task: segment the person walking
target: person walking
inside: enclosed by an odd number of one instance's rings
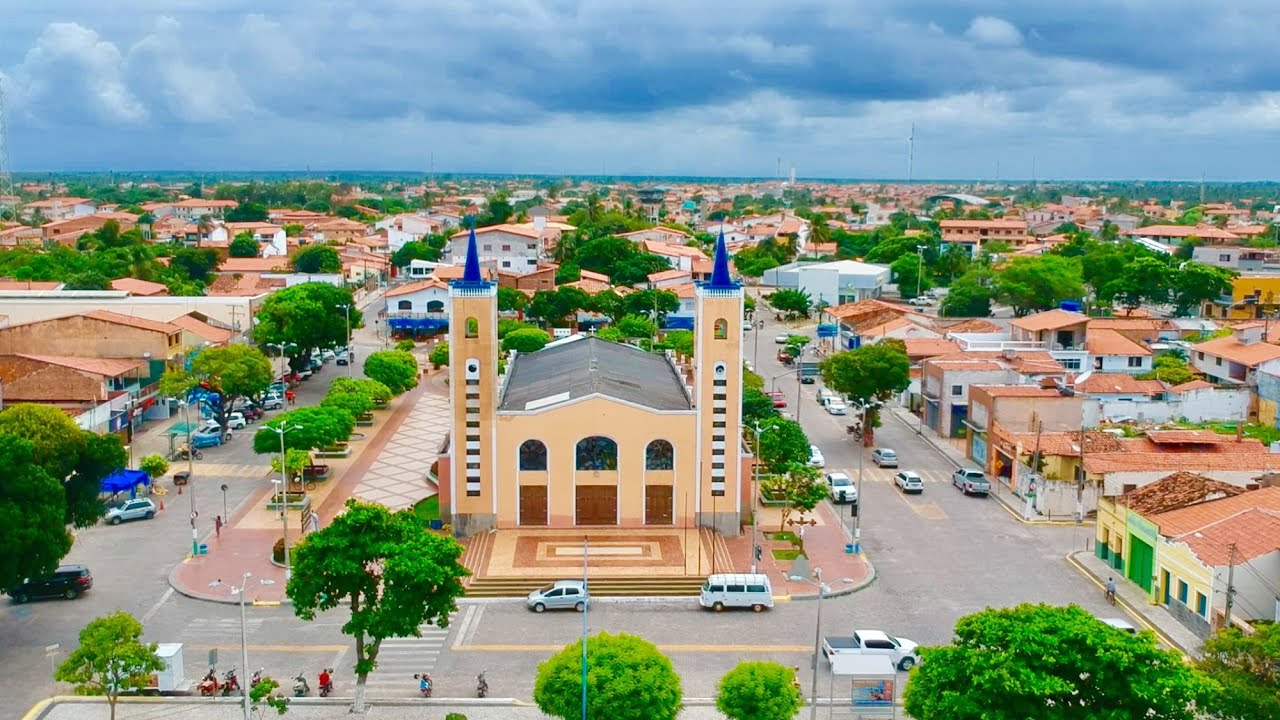
[[[220,538],[220,532],[223,525],[223,520],[219,514],[215,518],[215,533],[216,537]]]
[[[291,389],[287,389],[285,395],[286,395],[286,399],[289,405],[296,405],[295,400],[296,396],[294,391]]]
[[[1114,605],[1116,601],[1116,595],[1117,587],[1113,578],[1109,577],[1106,586],[1106,597],[1109,603]]]

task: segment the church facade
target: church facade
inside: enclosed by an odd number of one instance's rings
[[[697,288],[695,315],[695,356],[687,359],[580,335],[557,341],[538,351],[507,358],[501,375],[496,284],[483,280],[472,236],[463,278],[450,285],[449,376],[452,418],[450,438],[438,461],[442,516],[463,536],[498,528],[711,527],[725,534],[736,534],[750,501],[750,458],[741,441],[743,290],[729,276],[727,251],[719,241],[711,280]]]

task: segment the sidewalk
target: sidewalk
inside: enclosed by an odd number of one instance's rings
[[[830,588],[826,597],[848,594],[864,588],[874,580],[874,568],[865,555],[844,552],[847,544],[853,542],[847,530],[830,505],[824,502],[805,516],[819,523],[805,529],[803,543],[809,570],[821,567],[824,583]],[[819,593],[815,586],[805,582],[793,582],[788,579],[795,561],[775,558],[773,551],[791,549],[792,545],[788,540],[779,541],[769,539],[781,525],[781,508],[761,508],[758,523],[762,556],[757,571],[769,575],[776,597],[787,596],[793,599],[815,599]],[[744,573],[751,571],[752,531],[748,526],[740,536],[721,538],[733,562],[734,571]],[[799,536],[798,525],[787,528]],[[792,513],[792,519],[798,519],[799,513]]]
[[[1122,577],[1118,577],[1118,572],[1089,551],[1078,551],[1067,557],[1068,562],[1080,572],[1093,580],[1099,587],[1099,592],[1103,592],[1108,578],[1116,578],[1118,604],[1144,628],[1152,629],[1167,644],[1186,655],[1199,657],[1203,640],[1179,621],[1163,606],[1152,604],[1148,595],[1142,588]]]
[[[273,584],[259,587],[252,596],[254,604],[275,604],[283,601],[285,596],[284,568],[273,563],[270,557],[275,540],[282,536],[283,525],[278,512],[266,508],[266,503],[274,493],[272,484],[265,482],[230,518],[220,533],[207,535],[202,541],[208,545],[209,554],[188,557],[174,569],[170,576],[170,585],[184,596],[211,601],[229,603],[237,602],[222,588],[209,588],[214,580],[237,580],[246,572],[252,572],[255,578],[272,580]],[[427,389],[427,382],[394,400],[389,411],[375,413],[375,425],[364,429],[366,436],[363,441],[353,439],[352,446],[357,449],[350,458],[318,460],[330,466],[334,474],[308,492],[320,526],[325,526],[342,511],[346,501],[355,491]],[[304,519],[298,510],[288,513],[290,546],[294,547],[301,536]]]

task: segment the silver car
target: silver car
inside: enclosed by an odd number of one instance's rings
[[[142,519],[152,519],[156,513],[156,505],[149,499],[142,498],[128,500],[108,509],[104,515],[104,519],[110,524],[117,525],[124,521]]]
[[[917,473],[910,471],[900,471],[894,475],[894,482],[902,493],[923,493],[924,487],[922,479]]]
[[[581,580],[563,580],[558,581],[532,592],[527,596],[526,605],[534,611],[540,613],[548,609],[573,609],[580,612],[584,611],[588,597],[586,584]]]
[[[898,468],[898,457],[895,451],[888,448],[877,448],[872,452],[871,457],[873,463],[879,467],[886,468]]]

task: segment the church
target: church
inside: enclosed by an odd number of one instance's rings
[[[576,335],[556,341],[537,351],[499,359],[497,284],[482,277],[474,233],[470,235],[463,276],[450,284],[449,380],[452,421],[450,437],[437,463],[441,513],[460,537],[502,528],[708,528],[735,536],[750,505],[750,457],[741,439],[743,289],[732,279],[723,236],[717,243],[711,279],[696,288],[694,358],[651,352],[592,336]]]

